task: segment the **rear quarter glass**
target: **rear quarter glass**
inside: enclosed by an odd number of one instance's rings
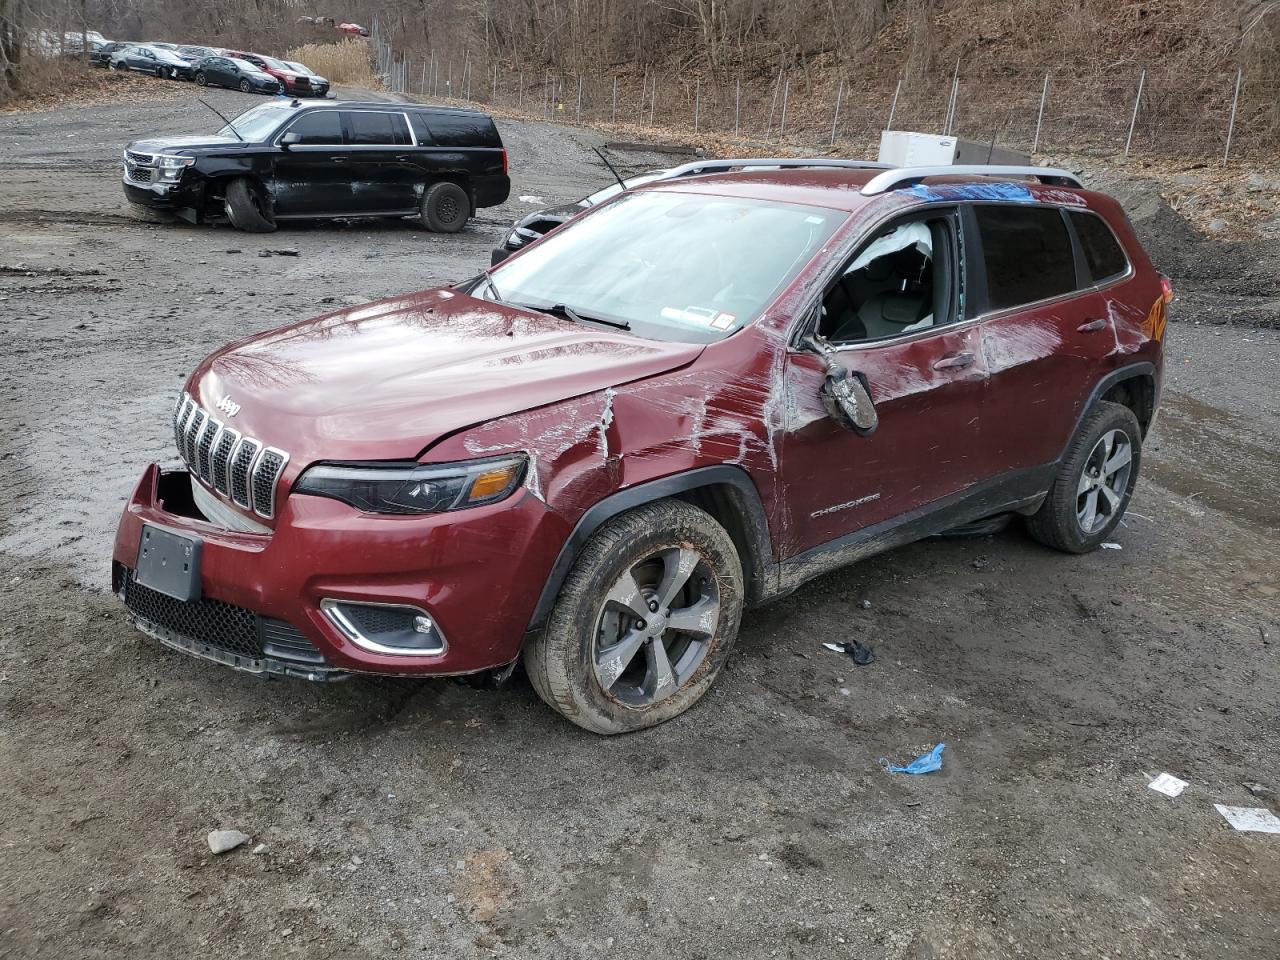
[[[451,114],[426,111],[417,111],[412,114],[415,132],[420,142],[443,146],[501,148],[501,141],[493,122],[488,116],[473,114]]]

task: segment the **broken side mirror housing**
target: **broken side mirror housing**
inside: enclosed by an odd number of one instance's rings
[[[828,416],[843,427],[861,435],[870,435],[878,426],[878,414],[870,394],[869,386],[863,374],[849,370],[834,360],[830,344],[814,335],[806,338],[805,343],[822,357],[826,365],[826,375],[820,390],[820,396]]]

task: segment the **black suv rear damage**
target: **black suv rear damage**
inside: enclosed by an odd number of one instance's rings
[[[462,228],[476,208],[501,204],[510,194],[506,152],[491,117],[479,112],[388,103],[305,103],[281,99],[253,108],[208,136],[147,139],[131,143],[125,151],[123,185],[127,199],[137,205],[171,212],[192,222],[225,218],[238,228],[254,232],[271,232],[280,220],[416,215],[431,231],[454,232]]]

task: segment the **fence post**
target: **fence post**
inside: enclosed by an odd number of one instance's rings
[[[896,107],[898,102],[902,84],[901,76],[897,83],[891,104],[891,108],[889,114],[886,129],[892,130],[894,118],[896,113]]]
[[[836,139],[836,135],[844,83],[842,78],[839,82],[837,95],[833,117],[831,133],[830,144],[834,146]]]
[[[1140,81],[1135,101],[1124,154],[1125,159],[1129,157],[1131,145],[1134,133],[1142,95],[1144,88],[1146,71],[1144,68],[1140,77]]]
[[[740,136],[740,107],[741,85],[741,78],[736,79],[735,96],[735,116],[734,133],[735,137]]]
[[[695,94],[694,117],[695,124],[694,131],[696,135],[699,131],[700,121],[700,77],[695,80]]]
[[[789,91],[789,77],[784,81],[782,107],[779,136],[785,138],[785,126],[787,114]]]
[[[616,75],[613,77],[612,92],[612,122],[616,123],[617,119],[617,93],[618,79]]]
[[[496,105],[496,99],[498,79],[498,67],[495,63],[494,70],[491,98],[491,104]]]
[[[578,76],[577,96],[576,115],[576,122],[580,124],[582,117],[582,101],[583,79],[581,73]]]
[[[1226,145],[1223,160],[1223,167],[1228,165],[1233,140],[1234,128],[1236,122],[1238,105],[1243,73],[1242,69],[1238,69],[1230,116]]]
[[[1042,126],[1050,80],[1050,73],[1046,72],[1043,85],[1033,145],[1032,154],[1036,154],[1038,151],[1041,135]]]
[[[655,71],[653,82],[652,93],[650,101],[650,126],[653,126],[656,107],[656,97],[658,81],[657,75]]]
[[[523,73],[522,70],[519,74],[519,80],[518,93],[517,108],[518,110],[522,108],[523,89]]]
[[[953,83],[943,131],[944,136],[950,135],[954,119],[958,95],[958,85],[959,77],[960,61],[958,58],[953,77]]]

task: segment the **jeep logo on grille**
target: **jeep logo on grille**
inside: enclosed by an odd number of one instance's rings
[[[240,404],[234,402],[228,394],[219,400],[216,405],[217,409],[223,412],[229,417],[233,417],[238,413],[241,408]]]

